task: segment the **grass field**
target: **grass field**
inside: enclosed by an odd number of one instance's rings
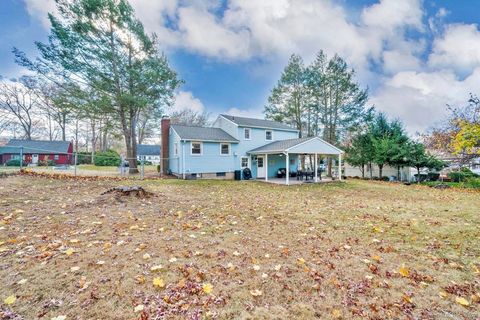
[[[101,195],[108,188],[129,182],[95,181],[68,181],[16,176],[0,179],[0,319],[93,319],[348,319],[359,318],[382,319],[478,319],[480,312],[480,193],[456,189],[438,190],[422,186],[409,186],[363,181],[289,187],[254,182],[157,180],[136,182],[155,194],[151,199],[117,198],[109,194]]]

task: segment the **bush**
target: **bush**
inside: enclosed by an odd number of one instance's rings
[[[470,169],[466,168],[462,168],[460,171],[450,172],[448,175],[449,178],[454,182],[465,182],[467,179],[471,178],[478,177],[478,175],[472,172]]]
[[[20,167],[20,159],[12,159],[6,162],[6,166],[16,166]],[[26,166],[26,162],[24,160],[23,165],[24,166]]]
[[[78,152],[77,155],[77,164],[91,164],[92,162],[91,157],[91,153],[89,152]]]
[[[158,165],[156,167],[158,173],[160,173],[161,169],[161,167],[162,166]]]
[[[476,177],[470,177],[466,179],[466,180],[463,184],[464,187],[467,188],[480,189],[480,178]]]
[[[106,150],[108,151],[96,153],[94,158],[94,162],[95,166],[119,166],[121,162],[120,156],[116,151],[112,150]]]
[[[46,159],[48,160],[42,160],[38,161],[37,165],[40,166],[55,166],[56,164],[54,160],[50,160]]]

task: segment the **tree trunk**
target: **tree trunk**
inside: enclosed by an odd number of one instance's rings
[[[383,172],[383,163],[382,165],[378,165],[379,169],[379,179],[382,180]]]
[[[365,166],[363,163],[360,168],[361,168],[362,179],[366,178],[365,177]]]

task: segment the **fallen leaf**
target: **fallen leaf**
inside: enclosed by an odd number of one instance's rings
[[[7,305],[11,305],[15,303],[16,299],[17,298],[13,295],[12,295],[8,296],[8,297],[4,299],[4,303]]]
[[[137,305],[136,307],[135,305],[134,312],[139,312],[144,310],[144,305]]]
[[[264,293],[260,290],[256,289],[255,290],[251,290],[250,293],[253,296],[258,297],[256,296],[260,296]]]
[[[158,277],[157,277],[153,279],[153,285],[154,287],[163,288],[165,287],[165,283],[164,280]]]
[[[409,269],[406,267],[402,265],[402,267],[400,267],[399,272],[403,277],[408,277],[409,275]]]
[[[202,288],[204,293],[209,294],[212,292],[213,288],[213,287],[210,283],[206,283],[204,284],[203,284]]]
[[[469,306],[470,304],[465,298],[461,297],[456,297],[455,302],[463,306]]]
[[[157,265],[153,266],[149,269],[153,272],[156,272],[161,270],[162,268],[163,270],[163,266],[161,265]]]
[[[28,280],[26,279],[21,279],[21,280],[17,282],[17,284],[22,285],[26,283],[27,283]]]
[[[51,320],[66,320],[66,316],[62,315],[54,317],[52,317]]]
[[[71,248],[70,248],[66,250],[65,253],[67,256],[71,256],[74,252],[75,251]]]
[[[342,312],[338,309],[333,309],[332,312],[332,316],[337,319],[342,317]]]

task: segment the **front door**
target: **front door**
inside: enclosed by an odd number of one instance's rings
[[[32,154],[32,164],[38,164],[38,154]]]
[[[257,178],[265,178],[265,169],[264,156],[258,156],[257,159]]]

